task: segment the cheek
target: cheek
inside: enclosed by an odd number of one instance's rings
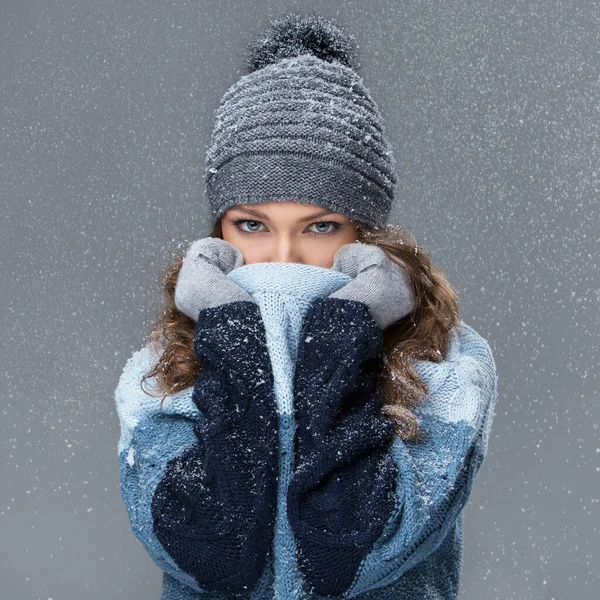
[[[345,245],[352,243],[358,239],[358,235],[355,229],[347,232],[343,235],[336,238],[335,243],[329,248],[326,256],[321,256],[321,263],[323,263],[318,266],[322,266],[326,268],[332,268],[335,255],[340,248]]]
[[[334,246],[336,252],[342,246],[353,242],[358,239],[358,234],[354,228],[348,229],[336,237]]]
[[[236,236],[235,237],[234,229],[228,222],[224,221],[221,224],[221,231],[223,239],[231,243],[235,240]]]
[[[239,231],[236,226],[228,223],[227,224],[223,224],[221,230],[223,239],[233,244],[241,250],[251,245],[248,240],[246,236]]]

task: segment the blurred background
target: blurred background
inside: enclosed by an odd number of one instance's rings
[[[314,11],[333,18],[357,36],[362,76],[383,113],[399,170],[398,196],[392,222],[406,226],[446,272],[461,296],[461,317],[491,344],[499,372],[499,396],[487,455],[465,513],[462,600],[590,600],[598,597],[600,536],[599,337],[600,8],[596,0],[448,0],[352,0],[345,2],[94,0],[3,0],[0,4],[0,163],[3,353],[0,449],[2,460],[0,498],[0,597],[12,600],[159,599],[162,575],[131,531],[119,488],[117,445],[119,430],[113,394],[126,359],[140,346],[162,299],[158,274],[184,247],[210,232],[202,169],[217,103],[242,72],[246,44],[270,19],[291,11]]]

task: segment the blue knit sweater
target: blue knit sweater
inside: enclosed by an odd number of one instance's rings
[[[203,368],[195,385],[162,400],[143,393],[139,382],[160,356],[162,345],[144,346],[127,361],[114,396],[121,429],[118,445],[121,491],[134,533],[163,573],[162,600],[224,600],[238,598],[253,600],[317,600],[321,598],[359,598],[365,600],[454,600],[458,598],[463,551],[462,513],[486,453],[497,393],[496,367],[488,342],[462,321],[454,330],[448,354],[440,363],[416,361],[415,368],[429,386],[429,394],[415,412],[425,437],[417,441],[402,441],[381,411],[375,384],[381,364],[382,335],[364,303],[326,297],[350,281],[349,276],[333,270],[297,263],[255,263],[235,269],[227,275],[252,295],[254,302],[240,301],[199,311],[193,346]]]

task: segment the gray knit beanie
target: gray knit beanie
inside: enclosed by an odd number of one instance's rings
[[[280,201],[292,201],[323,206],[361,223],[373,226],[385,226],[391,209],[396,181],[394,156],[385,136],[380,111],[357,72],[356,47],[353,37],[331,21],[320,16],[290,14],[276,20],[248,46],[247,72],[224,95],[216,112],[214,126],[205,163],[206,189],[214,221],[213,226],[226,210],[236,205]]]

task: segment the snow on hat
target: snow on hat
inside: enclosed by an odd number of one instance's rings
[[[231,206],[276,201],[292,201],[323,206],[357,221],[372,226],[385,226],[390,212],[397,179],[393,154],[385,135],[380,111],[356,70],[358,66],[354,38],[332,21],[320,16],[289,14],[273,21],[248,47],[247,71],[224,95],[216,111],[213,131],[205,162],[206,191],[215,223]]]

